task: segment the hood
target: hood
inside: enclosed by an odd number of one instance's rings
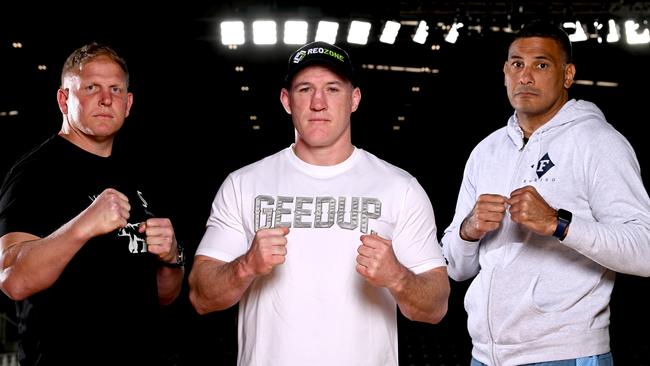
[[[564,105],[553,118],[536,130],[531,137],[537,135],[566,124],[576,124],[581,122],[598,120],[606,122],[604,115],[600,109],[593,103],[587,101],[571,99],[564,104]],[[524,134],[520,126],[515,112],[509,119],[507,125],[507,131],[511,141],[520,149],[524,146],[523,140]]]

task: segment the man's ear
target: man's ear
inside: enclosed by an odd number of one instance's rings
[[[280,96],[280,100],[287,114],[291,114],[291,105],[290,101],[289,92],[286,88],[282,88],[281,91]]]
[[[57,101],[59,108],[63,115],[68,113],[67,99],[68,100],[69,89],[63,89],[62,87],[58,89],[57,94]]]
[[[130,113],[130,110],[132,106],[133,102],[133,94],[129,92],[128,94],[127,92],[127,105],[126,110],[125,117],[128,117]]]
[[[564,80],[564,84],[563,84],[565,89],[569,89],[573,83],[576,71],[575,66],[574,64],[570,63],[565,67]]]
[[[352,94],[352,112],[355,112],[357,109],[360,103],[361,97],[361,92],[359,87],[355,87]]]

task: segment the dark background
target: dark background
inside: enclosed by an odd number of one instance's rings
[[[337,43],[349,51],[358,72],[363,97],[360,108],[353,116],[353,143],[412,173],[427,191],[435,209],[439,237],[452,218],[464,164],[472,148],[490,132],[504,125],[512,113],[504,90],[502,69],[510,34],[486,30],[466,34],[463,29],[457,44],[446,44],[436,23],[462,20],[469,24],[518,28],[521,23],[540,16],[557,22],[581,20],[584,25],[613,16],[621,26],[624,17],[634,15],[641,22],[648,14],[648,2],[608,1],[457,1],[369,1],[312,3],[293,1],[244,1],[209,4],[187,1],[165,5],[153,3],[138,5],[123,2],[43,4],[27,2],[0,5],[0,111],[18,110],[17,116],[0,116],[0,173],[1,177],[20,155],[60,129],[61,117],[55,100],[63,60],[75,49],[92,40],[109,43],[126,58],[130,69],[134,105],[114,151],[135,161],[156,190],[162,213],[172,219],[177,235],[192,256],[202,236],[214,195],[227,173],[288,146],[293,140],[293,128],[278,99],[287,58],[296,46],[275,45],[254,47],[250,42],[232,51],[219,43],[217,26],[222,19],[242,19],[247,25],[263,16],[283,21],[299,15],[310,22],[311,36],[317,19],[341,21]],[[646,143],[650,45],[627,46],[623,39],[617,44],[597,43],[594,39],[573,45],[578,80],[617,82],[617,87],[574,85],[570,96],[595,102],[613,125],[627,137],[636,150],[645,182],[649,179],[650,149]],[[186,285],[181,298],[166,311],[166,340],[170,356],[180,365],[234,365],[236,354],[236,308],[199,317],[188,302]],[[400,320],[400,357],[402,365],[468,365],[471,348],[462,301],[469,282],[453,283],[448,315],[438,326]],[[649,279],[619,275],[612,299],[612,347],[617,365],[650,365],[650,319],[647,296],[650,285]],[[388,20],[426,20],[431,26],[429,39],[423,46],[409,40],[416,27],[403,26],[394,46],[377,42],[383,21]],[[374,23],[368,46],[348,45],[344,35],[352,18]],[[369,64],[438,68],[435,74],[382,71],[363,67]],[[0,308],[11,320],[14,305],[3,295]],[[8,325],[6,347],[10,350],[15,330]],[[22,42],[23,48],[14,49],[11,42]],[[440,44],[440,50],[432,52],[431,45]],[[235,66],[244,66],[244,72],[235,72]]]

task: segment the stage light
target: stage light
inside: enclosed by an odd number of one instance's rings
[[[258,45],[271,45],[277,43],[277,37],[276,22],[269,20],[259,20],[253,22],[253,42]]]
[[[339,25],[337,22],[323,21],[319,21],[316,34],[315,41],[321,41],[333,44],[335,43]]]
[[[599,22],[598,20],[597,20],[593,22],[594,32],[593,36],[592,34],[591,37],[592,38],[597,38],[597,41],[599,44],[603,42],[603,40],[601,36],[601,33],[604,26],[604,24]]]
[[[445,36],[445,41],[452,44],[456,42],[459,35],[458,29],[463,27],[465,25],[462,23],[458,22],[454,22],[450,29],[449,33]]]
[[[370,33],[371,25],[369,22],[359,21],[353,20],[350,25],[349,31],[348,33],[347,42],[353,44],[361,44],[363,45],[367,44],[369,33]]]
[[[223,21],[220,25],[221,37],[221,41],[223,45],[240,45],[245,43],[245,36],[244,23],[241,21]]]
[[[420,21],[415,33],[413,37],[413,41],[420,44],[424,44],[428,35],[428,26],[426,22],[427,21]]]
[[[401,24],[397,22],[393,21],[387,21],[384,26],[382,33],[379,39],[380,42],[390,44],[394,44],[396,38],[398,34]]]
[[[284,44],[300,45],[307,42],[308,24],[306,21],[286,21],[284,24]]]
[[[571,35],[570,36],[570,40],[573,42],[577,42],[586,41],[588,38],[586,33],[583,27],[580,22],[581,21],[576,21],[575,26],[575,32]]]
[[[403,26],[415,30],[411,36],[414,43],[425,44],[428,40],[432,26],[424,20],[385,20],[380,32],[368,21],[351,20],[349,24],[322,20],[318,22],[316,32],[310,30],[313,20],[284,20],[282,40],[278,39],[280,31],[276,22],[268,19],[255,20],[251,23],[237,20],[220,21],[220,35],[221,43],[230,49],[234,49],[250,40],[259,45],[273,45],[279,41],[289,45],[298,45],[303,44],[313,37],[315,41],[321,41],[336,44],[339,26],[348,27],[347,43],[365,45],[371,42],[394,44]],[[626,21],[604,18],[597,18],[584,25],[579,21],[561,23],[561,27],[567,31],[571,42],[579,42],[594,38],[599,43],[607,42],[612,43],[620,41],[624,29],[627,44],[650,44],[650,29],[645,20],[637,18]],[[449,43],[457,43],[462,28],[467,28],[463,36],[472,36],[476,33],[483,35],[487,29],[502,32],[512,32],[511,26],[500,27],[492,23],[487,24],[479,19],[465,19],[461,23],[458,19],[450,25],[441,20],[433,24],[433,31],[437,33],[435,39],[430,46],[433,51],[440,50],[441,39]],[[17,48],[23,45],[15,41],[12,46]],[[445,37],[437,37],[439,30]]]
[[[566,29],[575,29],[574,33],[569,34],[569,38],[571,42],[577,42],[586,41],[588,38],[586,34],[584,29],[581,24],[579,20],[574,23],[570,22],[565,22],[562,26]]]
[[[609,19],[608,22],[608,33],[606,37],[607,42],[612,43],[618,42],[620,39],[620,33],[618,27],[618,26],[613,19]]]
[[[618,87],[620,83],[616,82],[602,81],[597,81],[596,84],[596,86],[607,87]]]
[[[640,26],[638,23],[632,20],[627,20],[624,24],[625,31],[627,43],[631,45],[636,44],[646,44],[650,42],[650,32],[647,27],[640,33],[637,32]]]

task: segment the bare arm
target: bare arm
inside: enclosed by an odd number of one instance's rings
[[[287,251],[286,246],[287,242],[286,235],[290,232],[288,228],[281,227],[270,229],[261,229],[256,234],[249,250],[243,255],[230,262],[224,262],[210,257],[197,255],[189,277],[190,299],[196,310],[201,314],[225,309],[237,303],[254,280],[258,277],[267,275],[278,265],[284,263]]]
[[[358,248],[357,265],[357,272],[363,276],[369,283],[375,286],[386,287],[394,297],[402,313],[411,320],[421,321],[435,324],[441,321],[447,311],[450,288],[446,268],[438,267],[420,274],[415,274],[399,262],[395,256],[391,241],[382,238],[375,234],[361,236],[362,245]]]
[[[244,259],[244,255],[231,262],[225,262],[205,256],[196,256],[189,278],[190,294],[190,300],[197,311],[201,314],[208,313],[214,311],[226,309],[237,303],[256,277],[253,273],[248,270],[246,265],[242,263]]]
[[[130,208],[127,197],[113,189],[107,189],[98,196],[92,204],[78,215],[45,238],[40,238],[32,234],[21,232],[10,232],[0,238],[0,287],[5,294],[15,300],[22,300],[51,286],[59,277],[69,262],[83,245],[93,237],[106,233],[126,225]]]
[[[440,322],[445,315],[447,311],[450,288],[447,271],[445,267],[438,267],[416,275],[403,266],[403,274],[397,283],[389,289],[396,300],[401,311],[408,319],[436,324]]]
[[[173,268],[162,266],[157,269],[157,284],[160,304],[167,305],[173,302],[177,298],[180,293],[182,285],[182,281],[184,274],[184,267]]]

